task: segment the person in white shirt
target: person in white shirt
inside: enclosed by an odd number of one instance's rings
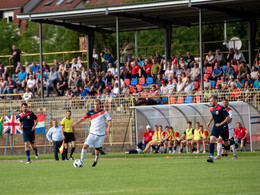
[[[204,66],[212,66],[213,68],[214,64],[213,61],[214,63],[214,55],[212,54],[212,50],[209,50],[209,52],[205,59],[204,64]]]
[[[199,81],[200,79],[200,69],[198,63],[194,63],[194,68],[192,68],[192,69],[189,76],[191,76],[193,82],[194,81]]]
[[[182,88],[183,90],[184,82],[183,84],[181,76],[178,76],[177,88],[176,89],[177,93],[181,92]]]
[[[235,48],[234,59],[237,63],[238,67],[239,66],[241,62],[246,62],[244,57],[243,53],[240,53],[237,48],[236,50]]]
[[[168,83],[166,87],[168,91],[167,92],[169,95],[173,93],[176,89],[176,84],[172,82],[172,78],[169,78],[168,81]]]
[[[27,103],[31,98],[32,100],[33,95],[29,88],[27,87],[23,96],[22,95],[22,99]]]
[[[58,155],[59,149],[62,145],[63,141],[63,135],[61,130],[61,126],[57,124],[59,123],[57,121],[55,118],[52,123],[53,125],[53,127],[49,129],[49,130],[46,135],[47,140],[53,143],[54,155],[56,161],[58,161],[59,160]],[[65,156],[63,154],[62,156],[62,160],[65,160]]]
[[[99,57],[97,53],[95,48],[93,49],[93,53],[92,57],[96,59],[97,61]]]
[[[112,88],[112,92],[115,98],[116,97],[119,95],[119,90],[118,83],[115,83],[113,90]]]
[[[79,71],[81,69],[82,65],[82,64],[77,62],[76,58],[75,57],[72,61],[71,69],[72,71],[75,66],[76,68],[76,70]]]
[[[123,54],[124,52],[124,63],[128,62],[126,61],[131,61],[132,59],[133,52],[134,48],[134,43],[132,42],[130,42],[130,38],[128,36],[126,40],[126,41],[122,47],[124,49]]]
[[[105,137],[105,135],[106,131],[108,135],[110,134],[111,118],[108,113],[104,110],[100,109],[101,103],[100,99],[96,99],[95,101],[94,99],[94,110],[89,111],[89,112],[76,122],[75,123],[71,125],[71,127],[75,127],[76,125],[80,123],[84,120],[88,118],[90,118],[91,121],[90,132],[88,136],[83,145],[81,153],[81,160],[82,164],[83,164],[85,157],[87,153],[87,149],[93,147],[95,148],[95,159],[91,167],[95,167],[98,161],[100,152],[103,152],[102,149]],[[107,119],[108,123],[107,130],[105,128],[106,121]]]
[[[171,65],[167,65],[167,68],[164,74],[164,79],[168,79],[171,75],[172,74],[175,72],[171,69]]]
[[[182,91],[184,88],[184,92],[189,93],[190,93],[195,90],[195,84],[191,81],[191,77],[189,76],[188,75],[186,82],[185,81]]]
[[[30,90],[31,91],[33,92],[33,95],[36,91],[36,81],[33,76],[34,75],[30,75],[28,80],[27,81],[27,86]]]
[[[163,95],[167,95],[168,94],[168,90],[164,80],[161,81],[162,86],[160,88],[162,96]]]
[[[113,64],[111,63],[108,64],[108,68],[107,72],[110,71],[112,75],[115,75],[115,68],[113,68]]]

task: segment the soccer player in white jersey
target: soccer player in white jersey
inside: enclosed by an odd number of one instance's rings
[[[229,103],[227,99],[224,99],[222,102],[223,106],[229,114],[230,117],[232,122],[228,123],[229,135],[229,139],[234,139],[234,129],[232,123],[233,115],[233,111],[228,107],[229,105]],[[218,139],[217,146],[217,157],[216,155],[215,159],[221,159],[221,150],[223,156],[227,156],[229,148],[229,146],[227,147],[222,145],[222,140],[221,135]],[[235,144],[231,146],[233,152],[233,156],[232,159],[237,159],[236,149]]]
[[[104,110],[100,109],[101,103],[100,99],[96,99],[95,101],[94,99],[94,110],[92,110],[88,112],[83,117],[73,124],[70,126],[73,127],[80,123],[84,120],[88,118],[90,118],[91,121],[90,132],[88,136],[83,145],[81,153],[81,159],[80,159],[82,163],[83,164],[87,151],[88,147],[89,148],[95,147],[95,159],[91,167],[95,167],[98,161],[100,152],[102,151],[103,144],[105,137],[106,132],[108,133],[106,134],[110,134],[111,118],[108,113]],[[108,125],[107,130],[105,128],[106,119],[108,121]]]

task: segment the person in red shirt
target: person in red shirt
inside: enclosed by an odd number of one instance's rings
[[[150,60],[148,59],[146,59],[144,64],[143,67],[144,72],[145,70],[146,76],[147,77],[151,77],[151,68],[152,64]]]
[[[142,141],[137,144],[138,148],[142,150],[143,151],[148,143],[151,141],[154,134],[154,130],[153,132],[150,125],[147,125],[146,127],[146,131],[143,135],[143,137]]]
[[[141,77],[141,69],[139,65],[138,65],[136,61],[135,62],[134,60],[133,65],[131,72],[131,76],[132,78],[136,78],[137,76],[137,78]]]
[[[241,126],[243,125],[239,122],[237,122],[236,127],[237,125],[237,129],[234,130],[234,138],[236,142],[236,143],[240,143],[241,144],[240,147],[240,152],[242,152],[244,145],[246,141],[246,138],[248,134],[248,130],[244,127]]]

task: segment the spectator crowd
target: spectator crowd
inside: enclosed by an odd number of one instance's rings
[[[99,54],[94,48],[93,53],[93,62],[87,71],[81,58],[79,57],[64,62],[54,59],[53,63],[50,67],[45,61],[42,62],[43,68],[43,88],[48,98],[52,90],[59,96],[65,96],[68,100],[77,98],[80,99],[85,99],[92,96],[99,98],[108,99],[119,96],[119,86],[120,84],[122,96],[128,96],[132,95],[135,99],[135,105],[149,104],[159,104],[162,100],[157,96],[167,95],[192,94],[200,90],[201,82],[201,77],[204,81],[204,94],[203,99],[207,100],[211,95],[225,91],[229,92],[229,98],[235,97],[239,99],[240,91],[245,90],[246,91],[259,90],[260,80],[260,53],[257,57],[256,62],[251,68],[247,65],[243,54],[236,49],[230,49],[228,54],[225,57],[218,48],[213,55],[212,50],[205,56],[202,78],[201,76],[201,69],[198,63],[188,50],[185,55],[179,52],[178,56],[172,55],[165,65],[166,69],[164,71],[164,61],[159,52],[156,52],[148,58],[143,59],[140,55],[136,60],[132,61],[134,45],[128,37],[122,46],[123,56],[123,61],[120,65],[119,79],[118,76],[118,63],[114,61],[114,56],[107,46]],[[25,62],[24,67],[20,62],[20,53],[26,53],[13,46],[13,52],[12,56],[15,70],[11,76],[7,68],[0,61],[0,94],[17,94],[22,93],[22,96],[7,96],[7,98],[29,100],[41,94],[41,83],[40,66],[35,62]],[[140,98],[150,96],[155,98]],[[259,98],[256,94],[253,98]]]

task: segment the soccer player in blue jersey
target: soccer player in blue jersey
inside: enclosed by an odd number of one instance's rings
[[[231,121],[231,119],[228,112],[227,113],[226,109],[218,104],[218,100],[217,96],[212,96],[210,99],[210,107],[211,105],[210,111],[212,115],[209,122],[207,124],[208,129],[210,125],[213,120],[214,120],[214,123],[213,128],[211,132],[210,141],[210,158],[206,161],[212,163],[215,161],[213,160],[214,154],[214,145],[217,137],[221,136],[225,146],[233,145],[234,143],[234,141],[233,140],[229,140],[229,132],[228,125]]]
[[[27,108],[27,103],[22,103],[21,108],[22,111],[20,115],[19,114],[20,120],[20,124],[21,128],[23,131],[23,138],[25,146],[25,150],[27,158],[27,163],[31,163],[30,156],[30,152],[29,143],[35,152],[36,159],[38,159],[39,155],[37,148],[35,144],[35,128],[38,122],[37,116],[31,111],[28,111]]]

